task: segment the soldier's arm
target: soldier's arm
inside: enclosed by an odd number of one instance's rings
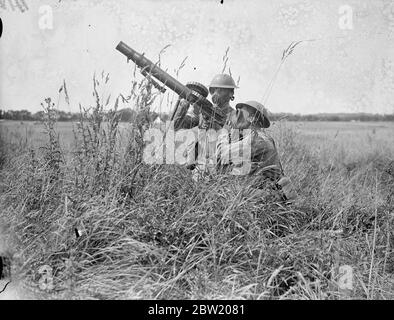
[[[279,156],[272,138],[264,138],[256,134],[252,142],[251,148],[252,158],[252,172],[258,171],[265,177],[267,177],[273,180],[277,180],[282,176],[282,172],[279,160]]]
[[[187,100],[183,99],[182,99],[179,104],[178,108],[174,116],[174,130],[176,131],[182,129],[189,129],[194,127],[198,125],[199,123],[199,118],[198,114],[195,110],[195,108],[190,108],[190,104]]]

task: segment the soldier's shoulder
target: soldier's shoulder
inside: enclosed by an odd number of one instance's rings
[[[236,111],[235,108],[231,107],[229,104],[224,107],[224,112],[227,114],[229,114]]]
[[[263,129],[259,129],[255,131],[257,136],[262,137],[260,138],[272,139],[270,135]]]
[[[275,143],[274,140],[265,130],[261,129],[256,131],[256,138],[257,136],[258,140],[263,141],[266,143],[273,144]]]

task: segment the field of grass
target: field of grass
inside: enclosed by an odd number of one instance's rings
[[[99,111],[80,124],[54,123],[49,117],[44,124],[29,122],[0,122],[0,220],[7,234],[14,271],[37,298],[138,299],[385,299],[394,299],[393,219],[394,215],[394,123],[339,123],[335,122],[293,123],[283,121],[273,124],[269,131],[275,138],[286,174],[292,179],[299,196],[293,204],[282,203],[268,183],[266,189],[254,189],[247,180],[222,175],[195,182],[186,168],[173,165],[147,165],[141,162],[141,126],[116,122],[116,117],[110,117],[106,123],[100,122]],[[48,280],[43,268],[50,268]]]
[[[296,139],[302,140],[304,144],[308,145],[313,152],[320,151],[334,151],[329,148],[342,152],[346,151],[346,154],[337,155],[343,159],[349,158],[376,151],[377,149],[388,156],[392,155],[394,148],[393,144],[394,138],[394,123],[390,122],[283,122],[273,123],[272,127],[268,130],[276,139],[280,137],[281,129],[285,126],[297,134]],[[47,140],[43,123],[29,121],[25,122],[17,121],[4,121],[0,123],[0,130],[5,140],[37,148],[46,144]],[[73,131],[77,129],[77,123],[73,122],[59,122],[55,124],[55,129],[59,136],[59,140],[61,148],[66,151],[72,149],[74,145],[74,135]],[[127,144],[128,130],[132,125],[128,123],[119,123],[119,137],[122,144]]]

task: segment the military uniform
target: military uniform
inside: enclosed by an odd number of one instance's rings
[[[212,139],[208,134],[210,129],[217,131],[221,129],[229,119],[230,115],[234,110],[228,102],[220,105],[214,103],[213,107],[221,111],[226,117],[220,124],[212,118],[207,118],[196,105],[190,105],[188,101],[184,99],[179,101],[179,105],[173,119],[174,123],[174,130],[177,131],[183,129],[195,129],[195,133],[196,141],[194,142],[188,147],[187,162],[189,169],[194,169],[195,173],[199,173],[214,172],[216,164],[215,161],[215,151],[216,142],[208,141]],[[231,76],[224,74],[219,74],[214,77],[209,87],[209,90],[212,95],[215,88],[233,89],[237,87]]]
[[[215,170],[215,148],[216,142],[209,141],[211,138],[207,135],[207,130],[212,129],[216,131],[220,130],[225,125],[234,109],[228,104],[220,108],[223,113],[227,115],[227,117],[221,124],[205,117],[198,108],[191,106],[187,109],[184,104],[189,103],[185,100],[181,100],[178,110],[174,117],[174,127],[175,131],[186,129],[195,129],[195,140],[192,144],[188,146],[187,161],[188,168],[196,170],[195,174],[207,172],[213,173]],[[219,108],[219,107],[214,105],[214,107]]]
[[[206,130],[211,129],[218,130],[222,128],[228,120],[228,117],[221,124],[213,120],[215,119],[209,119],[204,116],[198,107],[192,106],[189,107],[189,102],[183,98],[180,102],[178,109],[174,116],[174,130],[176,131],[182,129],[191,129],[195,127]],[[216,108],[220,109],[224,114],[228,115],[234,110],[228,103],[224,106],[220,107],[216,105],[212,105]]]
[[[242,130],[238,135],[243,136],[234,138],[234,132],[224,132],[218,137],[217,146],[217,162],[218,168],[223,172],[231,172],[237,175],[261,175],[263,179],[268,178],[272,180],[278,180],[283,176],[283,172],[274,140],[262,129],[251,129],[253,130]],[[247,135],[243,135],[245,131],[247,131]],[[246,168],[247,172],[243,172]]]
[[[242,130],[237,129],[225,130],[218,137],[216,148],[217,170],[223,173],[230,173],[237,176],[246,177],[254,176],[254,185],[258,188],[265,185],[267,180],[272,181],[279,190],[283,199],[288,200],[293,200],[297,197],[289,178],[285,176],[283,170],[274,140],[263,128],[267,128],[271,125],[268,117],[267,110],[260,104],[254,101],[250,101],[244,104],[237,104],[236,109],[241,108],[246,105],[251,107],[260,112],[263,117],[262,128],[251,124],[250,128]]]

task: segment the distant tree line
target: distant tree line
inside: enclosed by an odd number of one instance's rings
[[[0,109],[0,119],[8,120],[27,121],[41,121],[45,119],[45,112],[41,111],[33,113],[27,110],[11,110],[5,111]],[[57,113],[57,121],[79,121],[80,117],[80,113],[75,113],[58,110]],[[134,119],[136,115],[136,111],[129,108],[117,111],[120,116],[120,121],[125,122],[129,122]],[[155,112],[150,112],[149,115],[150,119],[153,121],[160,115]],[[162,116],[166,119],[165,115]],[[164,121],[162,117],[163,122]]]
[[[30,111],[26,110],[10,110],[8,111],[0,110],[0,119],[10,120],[27,121],[41,121],[43,120],[45,115],[44,111],[40,111],[35,113],[31,113]],[[75,113],[60,111],[57,112],[57,117],[58,121],[78,121],[79,115],[78,113]]]
[[[270,119],[277,121],[281,119],[285,119],[289,121],[394,121],[394,114],[381,114],[359,113],[331,113],[309,114],[305,115],[288,113],[272,113]]]
[[[359,113],[325,113],[304,115],[288,113],[271,113],[270,118],[271,120],[276,121],[283,119],[289,121],[394,121],[394,114],[381,114]],[[42,121],[45,115],[44,111],[33,113],[27,110],[10,110],[6,111],[0,109],[0,119],[23,121]],[[79,121],[80,115],[79,113],[75,113],[58,110],[57,113],[57,121]],[[136,111],[129,108],[118,110],[120,117],[120,121],[125,122],[129,122],[135,119]],[[169,119],[169,115],[166,113],[162,113],[150,112],[149,116],[152,122],[158,118],[164,122]]]

